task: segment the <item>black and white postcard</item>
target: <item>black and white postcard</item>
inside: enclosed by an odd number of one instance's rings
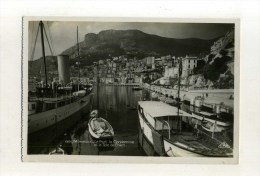
[[[23,101],[23,119],[22,123],[23,149],[22,155],[24,161],[95,162],[166,163],[217,163],[232,164],[238,162],[238,150],[239,116],[238,112],[239,88],[239,20],[209,19],[191,20],[177,19],[99,18],[78,18],[24,17],[23,24]]]

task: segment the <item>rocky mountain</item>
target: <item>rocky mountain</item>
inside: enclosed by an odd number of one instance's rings
[[[153,56],[158,57],[171,54],[175,56],[196,55],[204,58],[205,64],[199,67],[194,70],[195,75],[189,77],[186,84],[194,85],[194,87],[202,87],[214,85],[221,88],[232,87],[233,81],[232,65],[234,58],[234,34],[232,31],[227,33],[226,35],[215,39],[208,40],[196,39],[197,38],[181,39],[167,38],[149,34],[143,32],[138,30],[105,30],[97,34],[91,33],[86,34],[84,41],[79,43],[81,60],[82,65],[90,65],[95,61],[102,59],[106,59],[115,56],[125,55],[130,58],[135,57],[141,59],[147,56]],[[36,75],[42,75],[44,71],[43,60],[41,57],[40,59],[33,61],[29,61],[29,74]],[[47,63],[47,72],[51,71],[54,75],[57,70],[57,64],[56,57],[47,57],[46,61]],[[69,48],[62,53],[70,56],[71,65],[75,65],[75,61],[73,58],[77,58],[77,45]]]
[[[148,34],[138,30],[106,30],[98,33],[99,34],[90,33],[86,34],[84,41],[79,43],[80,49],[80,54],[84,64],[90,64],[98,59],[105,59],[112,56],[126,55],[130,57],[136,57],[139,59],[143,58],[147,56],[159,56],[171,54],[177,56],[184,56],[188,54],[196,55],[210,51],[210,47],[216,39],[208,40],[199,39],[195,38],[183,39],[166,38],[155,35]],[[72,57],[76,57],[77,53],[77,47],[76,45],[66,50],[61,54],[66,54]]]
[[[203,86],[218,88],[222,89],[227,88],[234,88],[234,30],[230,30],[232,31],[227,32],[224,36],[215,41],[211,47],[210,53],[203,58],[206,64],[201,67],[197,67],[194,71],[195,73],[196,74],[191,76],[189,82],[193,82],[194,83],[190,85],[194,85],[196,87],[205,87]],[[207,80],[207,82],[204,81]]]

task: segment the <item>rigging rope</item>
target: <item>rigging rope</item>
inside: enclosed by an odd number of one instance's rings
[[[31,59],[32,61],[35,53],[36,44],[38,36],[39,30],[39,26],[40,28],[39,24],[38,27],[37,32],[35,40],[33,47],[32,53],[31,55]]]
[[[56,52],[55,51],[53,39],[51,33],[51,31],[47,20],[47,26],[49,34],[50,40],[50,41],[54,55]]]
[[[35,32],[34,25],[35,27],[34,22],[30,22],[32,23],[31,27],[32,25],[31,29],[32,28],[30,35],[31,33],[30,37],[31,35],[30,40],[31,38],[30,43],[30,54],[32,55],[33,46],[34,36],[35,36],[34,33]],[[28,58],[31,59],[31,58],[32,57]]]
[[[52,57],[53,55],[52,48],[51,48],[49,40],[45,29],[45,26],[43,24],[43,30],[45,34],[48,44]]]

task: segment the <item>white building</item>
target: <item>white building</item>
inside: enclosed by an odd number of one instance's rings
[[[166,65],[165,70],[164,77],[169,77],[174,78],[178,77],[178,67],[167,67]]]
[[[102,65],[104,64],[104,61],[103,60],[99,60],[99,64]]]
[[[186,57],[182,59],[182,77],[186,77],[192,74],[193,74],[193,69],[197,67],[198,61],[199,59],[197,57],[191,56],[186,56]]]
[[[112,77],[107,77],[106,79],[105,77],[105,82],[106,84],[113,83],[114,83],[114,78]]]
[[[147,57],[143,59],[143,63],[149,66],[150,66],[155,63],[155,57]]]

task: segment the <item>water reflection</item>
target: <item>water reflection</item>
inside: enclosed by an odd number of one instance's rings
[[[88,109],[88,113],[82,113],[80,112],[54,126],[28,136],[28,154],[47,154],[57,146],[60,146],[65,152],[65,154],[80,155],[108,155],[131,156],[143,156],[144,154],[138,146],[138,117],[136,109],[138,101],[144,99],[149,100],[150,96],[145,90],[137,91],[132,90],[132,87],[110,86],[99,86],[99,107],[97,107],[97,101],[96,86],[94,89],[94,96]],[[92,108],[98,108],[100,116],[108,121],[112,126],[115,132],[114,140],[112,144],[108,142],[104,145],[110,144],[111,146],[106,148],[100,147],[98,143],[92,139],[88,131],[89,110]]]

